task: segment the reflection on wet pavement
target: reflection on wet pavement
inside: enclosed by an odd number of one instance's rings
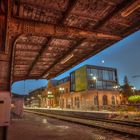
[[[8,140],[78,140],[76,139],[83,140],[118,140],[110,136],[105,135],[107,134],[101,135],[101,134],[99,131],[99,130],[85,126],[68,122],[63,121],[46,117],[40,116],[33,114],[25,113],[23,119],[17,119],[13,120],[11,125],[9,128],[8,136]]]

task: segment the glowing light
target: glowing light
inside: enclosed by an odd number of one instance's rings
[[[91,79],[96,80],[97,80],[97,78],[95,76]]]
[[[60,91],[64,91],[64,88],[60,87],[59,89]]]
[[[103,60],[100,62],[104,63],[106,61]]]
[[[50,91],[48,91],[48,94],[52,94],[52,92]]]

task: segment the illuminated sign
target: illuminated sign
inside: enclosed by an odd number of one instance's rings
[[[48,98],[53,98],[55,96],[52,94],[48,94]]]

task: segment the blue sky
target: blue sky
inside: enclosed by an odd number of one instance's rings
[[[140,77],[135,77],[135,75],[140,75],[140,30],[136,32],[127,37],[111,46],[103,51],[94,56],[93,56],[85,61],[76,66],[64,73],[56,77],[55,79],[60,79],[68,75],[69,75],[70,72],[82,66],[87,64],[103,66],[112,67],[117,68],[118,72],[118,76],[120,84],[123,84],[123,80],[125,75],[127,75],[129,80],[130,84],[135,86],[138,89],[140,89]],[[27,80],[23,81],[17,82],[12,85],[12,92],[20,94],[26,94],[31,91],[33,90],[41,87],[47,85],[47,80]],[[103,62],[104,60],[104,64]]]

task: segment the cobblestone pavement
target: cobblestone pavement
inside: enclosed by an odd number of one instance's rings
[[[126,138],[122,138],[119,136],[115,136],[110,133],[108,134],[99,130],[95,129],[97,128],[92,128],[85,126],[77,124],[67,122],[55,119],[45,117],[36,115],[34,114],[25,113],[23,118],[21,119],[13,119],[10,126],[8,130],[8,140],[128,140],[127,136]]]

